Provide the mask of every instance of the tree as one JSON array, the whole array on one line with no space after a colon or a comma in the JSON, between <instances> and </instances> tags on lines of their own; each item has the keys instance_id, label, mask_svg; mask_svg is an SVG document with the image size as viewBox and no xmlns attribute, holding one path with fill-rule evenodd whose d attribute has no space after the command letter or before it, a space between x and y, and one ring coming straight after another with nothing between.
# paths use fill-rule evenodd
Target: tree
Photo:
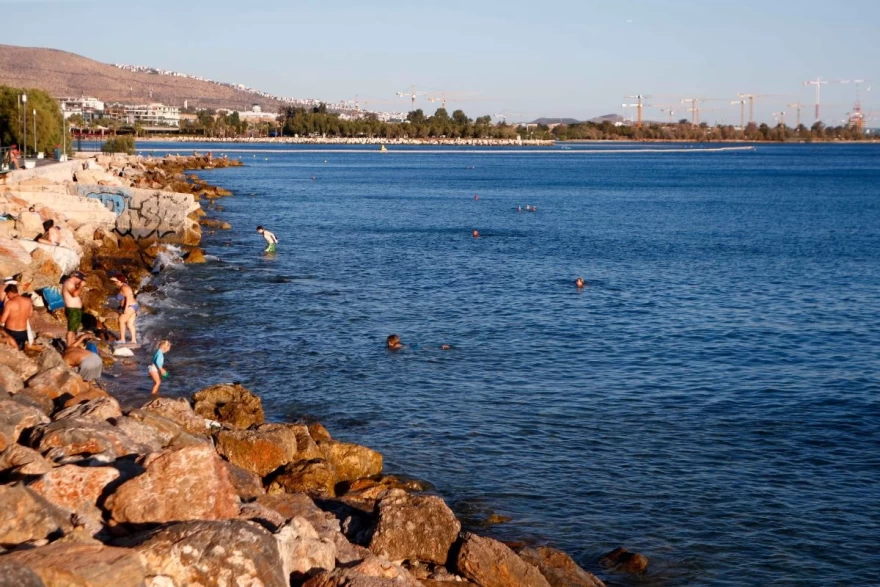
<instances>
[{"instance_id":1,"label":"tree","mask_svg":"<svg viewBox=\"0 0 880 587\"><path fill-rule=\"evenodd\" d=\"M15 144L26 147L23 151L34 153L34 110L36 110L36 151L52 152L56 145L61 145L63 141L63 124L59 103L44 91L33 89L20 89L0 85L0 141L4 145ZM19 98L25 92L27 96L26 105L20 105ZM27 132L23 133L22 122L23 114L26 118ZM27 134L27 145L23 145L24 134Z\"/></svg>"},{"instance_id":2,"label":"tree","mask_svg":"<svg viewBox=\"0 0 880 587\"><path fill-rule=\"evenodd\" d=\"M465 126L470 123L470 119L466 115L461 109L456 109L452 115L452 119L455 124L459 126Z\"/></svg>"},{"instance_id":3,"label":"tree","mask_svg":"<svg viewBox=\"0 0 880 587\"><path fill-rule=\"evenodd\" d=\"M426 118L422 109L416 109L416 110L409 112L407 116L408 121L413 124L422 124L426 122Z\"/></svg>"}]
</instances>

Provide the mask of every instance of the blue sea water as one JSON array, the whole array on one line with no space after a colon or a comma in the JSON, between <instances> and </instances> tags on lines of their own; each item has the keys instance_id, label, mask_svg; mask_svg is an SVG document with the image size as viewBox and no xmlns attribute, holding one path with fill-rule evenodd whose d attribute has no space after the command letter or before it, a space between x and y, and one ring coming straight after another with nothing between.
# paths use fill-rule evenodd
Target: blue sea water
<instances>
[{"instance_id":1,"label":"blue sea water","mask_svg":"<svg viewBox=\"0 0 880 587\"><path fill-rule=\"evenodd\" d=\"M471 524L495 512L512 520L479 530L499 538L533 540L562 548L611 583L647 585L879 585L880 476L880 145L761 145L751 152L616 152L618 145L530 153L513 150L401 149L391 153L238 145L247 167L205 172L200 175L235 192L214 215L229 221L233 229L204 235L211 263L166 271L147 326L152 336L173 338L165 393L187 395L208 383L235 380L260 393L271 419L317 418L338 438L371 446L386 455L386 470L426 479ZM649 575L637 579L601 572L598 556L620 544L650 557ZM263 224L280 238L277 254L266 256L255 225ZM396 354L383 349L390 332L413 346ZM577 275L589 283L582 292L573 287ZM212 145L215 155L236 147ZM535 204L534 214L515 210ZM162 154L174 145L153 145Z\"/></svg>"}]
</instances>

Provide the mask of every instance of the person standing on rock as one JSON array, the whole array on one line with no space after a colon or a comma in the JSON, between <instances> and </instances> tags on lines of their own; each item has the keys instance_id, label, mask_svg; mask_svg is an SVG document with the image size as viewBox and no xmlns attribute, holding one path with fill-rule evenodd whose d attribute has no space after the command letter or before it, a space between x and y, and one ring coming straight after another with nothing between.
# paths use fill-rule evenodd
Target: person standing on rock
<instances>
[{"instance_id":1,"label":"person standing on rock","mask_svg":"<svg viewBox=\"0 0 880 587\"><path fill-rule=\"evenodd\" d=\"M159 345L153 357L150 365L148 371L154 383L151 392L153 394L158 394L162 379L168 377L168 373L164 368L164 362L165 354L171 350L171 342L167 340L162 340Z\"/></svg>"},{"instance_id":2,"label":"person standing on rock","mask_svg":"<svg viewBox=\"0 0 880 587\"><path fill-rule=\"evenodd\" d=\"M137 312L139 309L139 305L136 300L134 291L127 281L126 276L119 274L115 274L110 277L110 281L120 290L117 296L120 306L121 314L119 319L120 333L119 339L121 344L126 344L126 329L130 334L131 344L138 345L135 322Z\"/></svg>"},{"instance_id":3,"label":"person standing on rock","mask_svg":"<svg viewBox=\"0 0 880 587\"><path fill-rule=\"evenodd\" d=\"M68 346L72 346L75 341L77 332L82 324L83 312L83 304L80 296L85 284L85 275L81 272L77 271L70 275L62 284L62 292L65 308L65 312L67 320L67 331L65 340Z\"/></svg>"},{"instance_id":4,"label":"person standing on rock","mask_svg":"<svg viewBox=\"0 0 880 587\"><path fill-rule=\"evenodd\" d=\"M267 246L264 252L269 253L273 253L276 251L276 247L278 240L275 234L265 229L261 226L257 226L257 232L263 236L267 243Z\"/></svg>"},{"instance_id":5,"label":"person standing on rock","mask_svg":"<svg viewBox=\"0 0 880 587\"><path fill-rule=\"evenodd\" d=\"M28 342L28 320L33 316L33 304L30 298L19 294L17 286L13 284L5 286L6 300L2 314L0 317L0 326L4 327L6 333L14 339L19 349L24 350L25 346Z\"/></svg>"}]
</instances>

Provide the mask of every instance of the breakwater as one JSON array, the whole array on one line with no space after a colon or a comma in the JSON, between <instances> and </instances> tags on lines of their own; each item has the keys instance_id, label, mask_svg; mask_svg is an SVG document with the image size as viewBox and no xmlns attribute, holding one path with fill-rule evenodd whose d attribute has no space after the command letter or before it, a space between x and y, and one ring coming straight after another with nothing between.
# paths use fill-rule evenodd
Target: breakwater
<instances>
[{"instance_id":1,"label":"breakwater","mask_svg":"<svg viewBox=\"0 0 880 587\"><path fill-rule=\"evenodd\" d=\"M0 345L0 370L4 392L0 423L0 511L4 512L0 532L0 575L16 584L149 585L307 585L311 587L357 584L439 586L466 581L483 586L601 585L601 581L575 564L566 554L550 548L506 544L467 531L445 503L420 482L383 474L383 455L365 447L335 440L320 423L266 423L260 396L238 385L211 385L187 399L158 397L124 410L112 396L69 369L51 343L64 327L50 312L38 311L37 341L23 352ZM230 195L186 172L235 164L205 157L149 159L101 156L75 167L69 184L33 179L8 186L0 194L8 221L4 274L15 275L26 294L46 287L77 268L86 270L87 293L82 298L95 332L106 336L98 348L109 364L112 339L106 334L118 328L118 316L108 305L108 270L123 270L134 282L146 279L167 246L179 247L191 263L201 260L201 225L223 228L221 219L206 219L198 202ZM62 243L49 253L17 253L43 217L61 225ZM644 572L645 558L615 550L604 563L622 571Z\"/></svg>"}]
</instances>

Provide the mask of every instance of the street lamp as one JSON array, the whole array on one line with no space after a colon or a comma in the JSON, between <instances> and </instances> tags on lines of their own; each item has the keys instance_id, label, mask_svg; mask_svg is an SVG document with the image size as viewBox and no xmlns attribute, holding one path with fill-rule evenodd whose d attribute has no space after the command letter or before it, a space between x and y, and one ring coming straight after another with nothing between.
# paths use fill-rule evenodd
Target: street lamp
<instances>
[{"instance_id":1,"label":"street lamp","mask_svg":"<svg viewBox=\"0 0 880 587\"><path fill-rule=\"evenodd\" d=\"M26 161L27 137L26 133L27 129L26 119L27 107L27 95L22 93L22 102L24 106L23 111L23 131L22 154L23 157Z\"/></svg>"}]
</instances>

